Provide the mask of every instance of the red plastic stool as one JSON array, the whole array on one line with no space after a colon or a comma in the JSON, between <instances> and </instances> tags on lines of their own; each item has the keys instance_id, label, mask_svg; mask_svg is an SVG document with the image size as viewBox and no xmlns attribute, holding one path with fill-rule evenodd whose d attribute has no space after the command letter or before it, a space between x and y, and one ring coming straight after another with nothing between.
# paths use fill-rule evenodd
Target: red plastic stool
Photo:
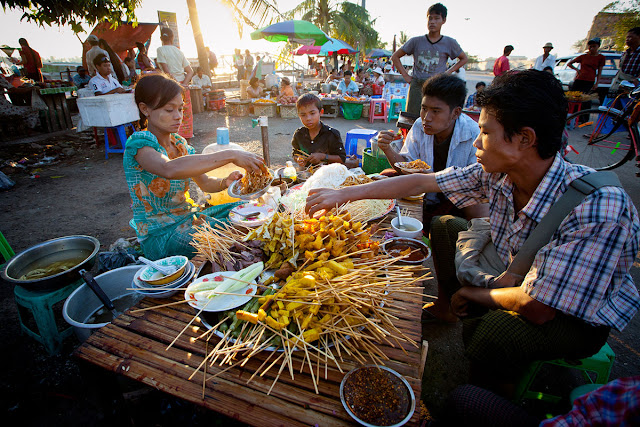
<instances>
[{"instance_id":1,"label":"red plastic stool","mask_svg":"<svg viewBox=\"0 0 640 427\"><path fill-rule=\"evenodd\" d=\"M386 122L388 122L387 109L387 101L383 99L374 99L372 98L370 102L369 120L372 124L375 119L382 119Z\"/></svg>"}]
</instances>

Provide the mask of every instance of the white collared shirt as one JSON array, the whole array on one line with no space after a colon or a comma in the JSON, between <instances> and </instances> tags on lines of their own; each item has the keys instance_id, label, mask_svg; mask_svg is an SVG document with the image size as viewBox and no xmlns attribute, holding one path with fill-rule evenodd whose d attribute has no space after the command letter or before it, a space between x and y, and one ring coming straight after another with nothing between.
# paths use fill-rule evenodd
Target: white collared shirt
<instances>
[{"instance_id":1,"label":"white collared shirt","mask_svg":"<svg viewBox=\"0 0 640 427\"><path fill-rule=\"evenodd\" d=\"M533 69L540 70L538 71L543 71L547 66L551 67L553 70L554 66L555 68L556 56L550 54L543 62L543 55L541 55L537 58L533 67Z\"/></svg>"},{"instance_id":2,"label":"white collared shirt","mask_svg":"<svg viewBox=\"0 0 640 427\"><path fill-rule=\"evenodd\" d=\"M114 89L122 87L118 80L114 78L111 74L105 78L98 73L89 81L89 86L94 92L94 94L105 94L109 92Z\"/></svg>"},{"instance_id":3,"label":"white collared shirt","mask_svg":"<svg viewBox=\"0 0 640 427\"><path fill-rule=\"evenodd\" d=\"M480 132L478 124L463 112L456 121L450 144L447 158L446 167L454 166L463 167L477 162L475 154L477 149L472 145ZM421 118L418 118L408 133L404 144L399 154L403 155L411 161L421 159L429 165L433 167L434 156L433 152L434 142L434 136L425 134L422 125ZM428 204L434 204L440 202L436 193L429 193L424 196Z\"/></svg>"}]
</instances>

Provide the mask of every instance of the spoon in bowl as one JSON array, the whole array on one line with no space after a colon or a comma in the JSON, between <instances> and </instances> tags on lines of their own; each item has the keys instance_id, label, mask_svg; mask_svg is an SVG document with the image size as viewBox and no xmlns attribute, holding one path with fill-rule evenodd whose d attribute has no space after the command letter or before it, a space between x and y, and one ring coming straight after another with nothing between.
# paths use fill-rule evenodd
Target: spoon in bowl
<instances>
[{"instance_id":1,"label":"spoon in bowl","mask_svg":"<svg viewBox=\"0 0 640 427\"><path fill-rule=\"evenodd\" d=\"M397 214L398 222L397 228L402 231L407 231L407 228L403 223L402 217L399 205L398 206L398 202L396 199L396 206L395 204Z\"/></svg>"},{"instance_id":2,"label":"spoon in bowl","mask_svg":"<svg viewBox=\"0 0 640 427\"><path fill-rule=\"evenodd\" d=\"M175 266L162 266L152 261L141 256L137 258L145 264L150 266L161 273L166 276L173 274L177 269L177 267Z\"/></svg>"}]
</instances>

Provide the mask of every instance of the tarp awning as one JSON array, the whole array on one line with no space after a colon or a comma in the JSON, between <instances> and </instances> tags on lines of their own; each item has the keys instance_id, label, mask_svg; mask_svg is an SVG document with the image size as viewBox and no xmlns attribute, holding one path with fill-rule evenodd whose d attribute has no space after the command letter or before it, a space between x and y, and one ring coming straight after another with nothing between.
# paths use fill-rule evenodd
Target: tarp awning
<instances>
[{"instance_id":1,"label":"tarp awning","mask_svg":"<svg viewBox=\"0 0 640 427\"><path fill-rule=\"evenodd\" d=\"M130 23L121 23L115 28L111 28L111 24L107 22L102 22L92 30L91 34L106 41L121 59L125 58L128 50L136 46L136 42L145 43L151 36L160 23L139 23L135 26ZM86 53L91 47L86 40L83 44L83 63L86 68Z\"/></svg>"}]
</instances>

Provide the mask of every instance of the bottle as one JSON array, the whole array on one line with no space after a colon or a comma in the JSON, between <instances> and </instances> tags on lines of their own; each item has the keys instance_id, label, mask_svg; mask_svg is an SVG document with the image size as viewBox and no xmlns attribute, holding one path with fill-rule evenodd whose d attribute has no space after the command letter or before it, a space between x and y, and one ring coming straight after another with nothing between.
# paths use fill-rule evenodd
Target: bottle
<instances>
[{"instance_id":1,"label":"bottle","mask_svg":"<svg viewBox=\"0 0 640 427\"><path fill-rule=\"evenodd\" d=\"M202 154L210 154L232 149L246 151L240 145L229 142L229 132L228 128L221 127L216 129L216 143L209 145L203 149ZM206 173L211 177L226 179L230 173L237 170L244 174L246 170L232 163L229 163ZM217 205L234 202L239 200L228 195L227 189L216 193L208 193L204 196L207 198L210 205Z\"/></svg>"},{"instance_id":2,"label":"bottle","mask_svg":"<svg viewBox=\"0 0 640 427\"><path fill-rule=\"evenodd\" d=\"M291 181L296 181L297 175L296 170L292 163L292 161L286 161L286 166L283 171L283 178L289 178L293 180Z\"/></svg>"}]
</instances>

